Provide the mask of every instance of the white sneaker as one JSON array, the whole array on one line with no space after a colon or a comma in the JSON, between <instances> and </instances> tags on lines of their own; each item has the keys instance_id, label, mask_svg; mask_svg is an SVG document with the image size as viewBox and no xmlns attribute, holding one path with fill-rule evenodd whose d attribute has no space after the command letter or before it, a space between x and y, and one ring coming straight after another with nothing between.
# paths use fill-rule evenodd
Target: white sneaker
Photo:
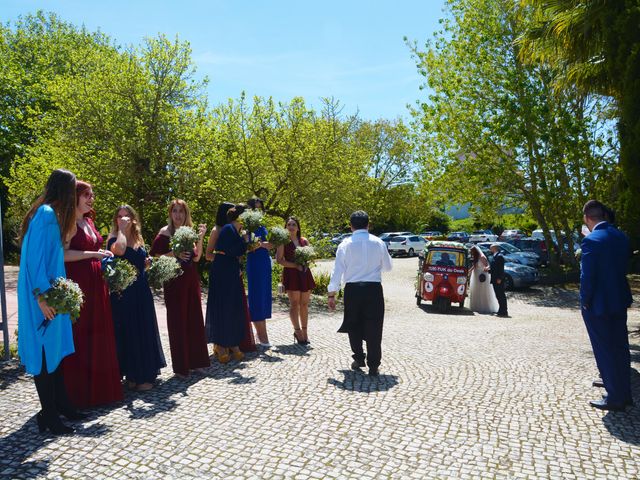
<instances>
[{"instance_id":1,"label":"white sneaker","mask_svg":"<svg viewBox=\"0 0 640 480\"><path fill-rule=\"evenodd\" d=\"M265 343L261 342L260 341L259 345L264 348L267 349L271 348L272 346L272 344L268 342Z\"/></svg>"}]
</instances>

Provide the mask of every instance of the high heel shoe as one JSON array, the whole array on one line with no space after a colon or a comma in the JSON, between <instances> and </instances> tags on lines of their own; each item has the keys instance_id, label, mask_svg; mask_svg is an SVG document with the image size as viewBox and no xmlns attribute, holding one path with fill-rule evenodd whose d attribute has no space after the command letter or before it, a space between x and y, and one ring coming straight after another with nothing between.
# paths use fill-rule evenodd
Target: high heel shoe
<instances>
[{"instance_id":1,"label":"high heel shoe","mask_svg":"<svg viewBox=\"0 0 640 480\"><path fill-rule=\"evenodd\" d=\"M244 353L238 349L234 349L233 351L232 349L232 353L234 360L239 361L243 360L244 358Z\"/></svg>"},{"instance_id":2,"label":"high heel shoe","mask_svg":"<svg viewBox=\"0 0 640 480\"><path fill-rule=\"evenodd\" d=\"M64 425L56 415L56 417L48 418L45 417L42 412L39 412L36 417L38 428L40 433L44 433L47 429L54 435L66 435L71 434L75 432L74 428Z\"/></svg>"},{"instance_id":3,"label":"high heel shoe","mask_svg":"<svg viewBox=\"0 0 640 480\"><path fill-rule=\"evenodd\" d=\"M300 330L303 330L305 334L305 336L304 334L305 340L303 340L303 344L306 345L310 345L310 341L308 339L306 332L307 328L303 328Z\"/></svg>"},{"instance_id":4,"label":"high heel shoe","mask_svg":"<svg viewBox=\"0 0 640 480\"><path fill-rule=\"evenodd\" d=\"M304 345L305 344L303 340L300 339L296 333L297 332L301 331L301 329L295 329L293 335L295 342L300 345Z\"/></svg>"},{"instance_id":5,"label":"high heel shoe","mask_svg":"<svg viewBox=\"0 0 640 480\"><path fill-rule=\"evenodd\" d=\"M220 363L223 364L228 363L230 360L230 356L227 349L223 347L216 345L214 348L214 354Z\"/></svg>"}]
</instances>

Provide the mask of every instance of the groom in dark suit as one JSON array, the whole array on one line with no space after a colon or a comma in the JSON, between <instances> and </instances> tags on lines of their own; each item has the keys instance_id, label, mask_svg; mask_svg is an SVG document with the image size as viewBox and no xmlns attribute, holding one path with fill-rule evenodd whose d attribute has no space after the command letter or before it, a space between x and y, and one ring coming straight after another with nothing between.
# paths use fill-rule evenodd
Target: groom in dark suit
<instances>
[{"instance_id":1,"label":"groom in dark suit","mask_svg":"<svg viewBox=\"0 0 640 480\"><path fill-rule=\"evenodd\" d=\"M505 277L504 269L505 261L504 257L501 252L498 244L492 244L490 248L493 255L490 268L491 278L491 282L499 305L499 309L496 316L503 317L508 317L507 301L505 291L505 287L504 283Z\"/></svg>"},{"instance_id":2,"label":"groom in dark suit","mask_svg":"<svg viewBox=\"0 0 640 480\"><path fill-rule=\"evenodd\" d=\"M608 394L601 400L590 401L591 406L605 410L621 411L633 403L630 385L630 357L627 326L627 309L632 303L631 291L626 277L630 250L629 241L625 234L606 221L609 210L602 203L590 199L583 208L584 220L590 232L582 241L580 293L582 314L592 346L595 359L602 378L602 383Z\"/></svg>"}]
</instances>

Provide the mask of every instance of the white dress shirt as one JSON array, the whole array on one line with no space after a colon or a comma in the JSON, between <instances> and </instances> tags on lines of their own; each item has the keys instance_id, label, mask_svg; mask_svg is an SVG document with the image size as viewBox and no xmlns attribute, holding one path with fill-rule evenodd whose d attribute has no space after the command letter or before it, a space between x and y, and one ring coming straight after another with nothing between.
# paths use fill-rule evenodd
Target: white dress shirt
<instances>
[{"instance_id":1,"label":"white dress shirt","mask_svg":"<svg viewBox=\"0 0 640 480\"><path fill-rule=\"evenodd\" d=\"M334 268L328 288L329 293L338 292L342 283L365 282L381 282L381 271L391 271L392 265L391 259L386 245L382 240L371 234L365 229L353 231L352 236L342 241L337 250Z\"/></svg>"}]
</instances>

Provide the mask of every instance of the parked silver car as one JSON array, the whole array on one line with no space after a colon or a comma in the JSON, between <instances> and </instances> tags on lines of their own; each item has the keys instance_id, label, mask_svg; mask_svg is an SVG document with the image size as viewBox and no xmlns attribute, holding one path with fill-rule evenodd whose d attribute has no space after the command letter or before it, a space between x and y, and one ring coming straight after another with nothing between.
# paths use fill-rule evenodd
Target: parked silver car
<instances>
[{"instance_id":1,"label":"parked silver car","mask_svg":"<svg viewBox=\"0 0 640 480\"><path fill-rule=\"evenodd\" d=\"M487 249L493 244L497 244L504 257L506 262L511 262L534 267L537 267L541 265L541 260L539 255L533 252L524 251L506 242L486 242L484 243L479 243L478 245Z\"/></svg>"},{"instance_id":2,"label":"parked silver car","mask_svg":"<svg viewBox=\"0 0 640 480\"><path fill-rule=\"evenodd\" d=\"M521 288L528 287L539 282L539 274L536 268L515 263L507 262L504 267L505 273L505 289L510 290L514 288Z\"/></svg>"},{"instance_id":3,"label":"parked silver car","mask_svg":"<svg viewBox=\"0 0 640 480\"><path fill-rule=\"evenodd\" d=\"M472 232L470 236L468 241L472 243L483 242L494 242L498 240L498 236L494 234L491 230L480 230Z\"/></svg>"},{"instance_id":4,"label":"parked silver car","mask_svg":"<svg viewBox=\"0 0 640 480\"><path fill-rule=\"evenodd\" d=\"M417 235L409 235L407 236L397 236L390 238L388 245L388 250L391 256L396 256L400 254L404 254L408 256L413 256L422 252L427 242L421 237Z\"/></svg>"}]
</instances>

